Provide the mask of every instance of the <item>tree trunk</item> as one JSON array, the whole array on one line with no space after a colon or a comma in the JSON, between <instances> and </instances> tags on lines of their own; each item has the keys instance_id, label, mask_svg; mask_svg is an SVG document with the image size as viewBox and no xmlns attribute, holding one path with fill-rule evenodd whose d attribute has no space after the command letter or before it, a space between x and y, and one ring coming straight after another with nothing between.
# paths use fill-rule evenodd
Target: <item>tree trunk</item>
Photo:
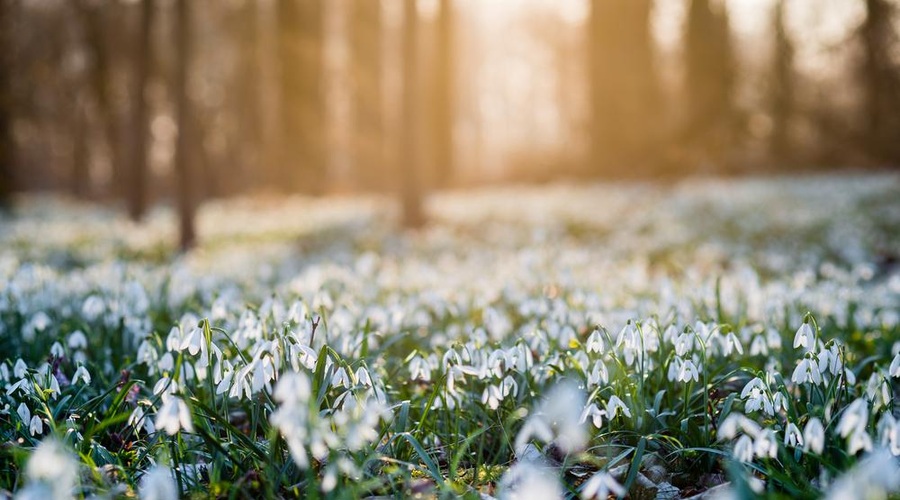
<instances>
[{"instance_id":1,"label":"tree trunk","mask_svg":"<svg viewBox=\"0 0 900 500\"><path fill-rule=\"evenodd\" d=\"M589 69L592 122L591 126L590 171L598 175L617 176L652 162L653 143L658 132L659 103L657 74L655 70L653 44L650 26L652 6L651 0L592 0L589 21Z\"/></svg>"},{"instance_id":2,"label":"tree trunk","mask_svg":"<svg viewBox=\"0 0 900 500\"><path fill-rule=\"evenodd\" d=\"M324 13L323 0L278 0L278 11L281 111L281 150L278 180L282 189L298 188L308 193L318 194L323 190L326 167L326 134L323 84L324 62Z\"/></svg>"},{"instance_id":3,"label":"tree trunk","mask_svg":"<svg viewBox=\"0 0 900 500\"><path fill-rule=\"evenodd\" d=\"M351 13L352 19L350 38L353 61L354 123L353 162L355 178L359 188L382 190L388 187L385 183L386 177L384 151L384 133L383 98L382 46L381 39L382 33L381 4L378 0L354 0Z\"/></svg>"},{"instance_id":4,"label":"tree trunk","mask_svg":"<svg viewBox=\"0 0 900 500\"><path fill-rule=\"evenodd\" d=\"M685 38L685 71L686 99L688 107L683 146L687 147L695 165L705 168L721 168L728 150L732 147L735 133L736 113L733 100L734 88L734 66L728 18L724 5L710 6L710 0L692 0L688 13Z\"/></svg>"},{"instance_id":5,"label":"tree trunk","mask_svg":"<svg viewBox=\"0 0 900 500\"><path fill-rule=\"evenodd\" d=\"M129 195L128 199L129 215L133 221L137 222L143 219L146 211L147 199L147 145L149 129L149 120L147 107L146 88L150 76L152 57L152 29L154 18L154 0L141 0L141 17L139 39L135 56L135 73L133 97L133 131L131 169L131 175L129 181Z\"/></svg>"},{"instance_id":6,"label":"tree trunk","mask_svg":"<svg viewBox=\"0 0 900 500\"><path fill-rule=\"evenodd\" d=\"M897 132L900 126L900 69L892 57L898 42L893 22L895 15L895 7L887 0L865 0L866 8L866 17L859 29L863 52L860 76L862 80L863 95L862 118L862 145L867 155L880 163L886 163L894 167L900 166L900 143Z\"/></svg>"},{"instance_id":7,"label":"tree trunk","mask_svg":"<svg viewBox=\"0 0 900 500\"><path fill-rule=\"evenodd\" d=\"M418 100L419 86L416 56L417 52L417 38L418 16L416 0L404 0L403 33L402 37L403 49L403 85L401 155L402 174L401 179L401 191L402 223L404 227L414 229L422 226L425 221L422 205L421 172L418 163L418 133L419 125Z\"/></svg>"},{"instance_id":8,"label":"tree trunk","mask_svg":"<svg viewBox=\"0 0 900 500\"><path fill-rule=\"evenodd\" d=\"M775 45L773 57L771 92L772 131L770 138L770 154L774 162L779 163L790 161L793 156L790 125L794 110L794 73L793 65L794 51L793 44L787 32L784 19L786 0L779 0L775 7L772 20L773 30L775 37Z\"/></svg>"},{"instance_id":9,"label":"tree trunk","mask_svg":"<svg viewBox=\"0 0 900 500\"><path fill-rule=\"evenodd\" d=\"M454 45L454 12L452 0L441 0L437 28L437 44L435 86L435 136L434 145L437 186L446 187L452 178L453 174L454 150L453 146L455 74L454 67L455 58Z\"/></svg>"},{"instance_id":10,"label":"tree trunk","mask_svg":"<svg viewBox=\"0 0 900 500\"><path fill-rule=\"evenodd\" d=\"M192 0L177 0L176 6L177 12L175 21L177 58L174 85L174 95L176 100L178 132L175 156L175 169L177 177L177 191L179 215L180 247L182 251L187 251L196 244L195 213L197 204L194 172L190 156L193 121L190 99L188 92L188 81L192 52L191 11L190 4Z\"/></svg>"},{"instance_id":11,"label":"tree trunk","mask_svg":"<svg viewBox=\"0 0 900 500\"><path fill-rule=\"evenodd\" d=\"M11 126L13 100L11 96L11 85L12 73L10 63L12 49L8 26L11 13L11 3L0 0L0 212L5 212L11 208L11 197L13 186L12 168L13 164L13 140Z\"/></svg>"}]
</instances>

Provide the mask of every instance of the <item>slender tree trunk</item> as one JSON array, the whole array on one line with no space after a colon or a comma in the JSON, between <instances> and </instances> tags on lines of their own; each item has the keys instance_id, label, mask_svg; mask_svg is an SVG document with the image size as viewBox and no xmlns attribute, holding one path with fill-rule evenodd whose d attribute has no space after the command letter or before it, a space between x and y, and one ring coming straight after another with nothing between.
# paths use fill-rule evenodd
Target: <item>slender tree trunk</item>
<instances>
[{"instance_id":1,"label":"slender tree trunk","mask_svg":"<svg viewBox=\"0 0 900 500\"><path fill-rule=\"evenodd\" d=\"M858 31L861 38L863 52L860 75L863 89L863 104L861 108L863 114L862 145L868 155L879 163L887 163L895 167L900 167L900 140L898 134L900 127L900 68L892 57L898 45L898 37L894 24L896 7L887 0L865 0L866 8L866 17Z\"/></svg>"},{"instance_id":2,"label":"slender tree trunk","mask_svg":"<svg viewBox=\"0 0 900 500\"><path fill-rule=\"evenodd\" d=\"M10 55L12 51L9 29L11 3L4 0L0 0L0 212L6 211L11 208L11 196L13 188L13 142L11 126L13 101L11 97L11 84L12 74L10 60Z\"/></svg>"},{"instance_id":3,"label":"slender tree trunk","mask_svg":"<svg viewBox=\"0 0 900 500\"><path fill-rule=\"evenodd\" d=\"M174 85L174 94L176 98L178 131L175 156L175 169L177 177L177 192L179 213L180 245L181 251L187 251L196 244L195 214L197 204L195 180L190 152L194 120L188 90L188 80L192 53L191 0L177 0L176 7L177 12L175 21L177 57Z\"/></svg>"},{"instance_id":4,"label":"slender tree trunk","mask_svg":"<svg viewBox=\"0 0 900 500\"><path fill-rule=\"evenodd\" d=\"M147 206L147 147L149 127L148 107L146 96L146 87L150 76L152 57L152 32L155 10L154 0L141 0L141 19L139 37L135 59L135 73L133 97L133 131L130 186L128 199L129 213L130 218L137 222L143 219Z\"/></svg>"},{"instance_id":5,"label":"slender tree trunk","mask_svg":"<svg viewBox=\"0 0 900 500\"><path fill-rule=\"evenodd\" d=\"M421 169L418 164L419 130L419 86L417 58L418 14L415 0L404 0L403 33L402 39L403 47L403 95L402 112L401 163L402 167L401 186L402 223L404 227L414 229L422 226L425 221L422 205L422 194Z\"/></svg>"},{"instance_id":6,"label":"slender tree trunk","mask_svg":"<svg viewBox=\"0 0 900 500\"><path fill-rule=\"evenodd\" d=\"M775 47L773 57L771 97L772 131L770 138L770 155L777 164L790 161L793 156L790 124L794 110L794 74L793 63L794 51L793 44L787 32L784 19L786 0L779 0L775 7L772 20L772 24L775 37Z\"/></svg>"},{"instance_id":7,"label":"slender tree trunk","mask_svg":"<svg viewBox=\"0 0 900 500\"><path fill-rule=\"evenodd\" d=\"M653 161L651 154L656 148L652 147L658 131L659 113L658 83L655 69L653 44L650 27L652 7L652 0L592 0L589 20L588 47L591 108L591 127L590 170L596 174L617 176Z\"/></svg>"},{"instance_id":8,"label":"slender tree trunk","mask_svg":"<svg viewBox=\"0 0 900 500\"><path fill-rule=\"evenodd\" d=\"M437 43L435 89L435 137L434 144L438 186L444 187L448 185L453 175L454 151L453 143L455 74L454 28L455 16L453 0L440 0L440 10L437 25Z\"/></svg>"},{"instance_id":9,"label":"slender tree trunk","mask_svg":"<svg viewBox=\"0 0 900 500\"><path fill-rule=\"evenodd\" d=\"M355 135L353 145L354 152L353 163L358 187L381 189L385 188L384 128L383 101L382 45L381 40L382 33L381 4L378 0L354 0L352 5L350 38L353 61L352 65L354 88L354 123Z\"/></svg>"},{"instance_id":10,"label":"slender tree trunk","mask_svg":"<svg viewBox=\"0 0 900 500\"><path fill-rule=\"evenodd\" d=\"M694 157L694 163L706 167L721 168L729 149L733 146L737 116L733 100L734 88L734 65L728 16L723 4L711 5L710 0L691 0L686 24L685 43L685 72L686 100L688 105L687 122L684 131L684 143Z\"/></svg>"},{"instance_id":11,"label":"slender tree trunk","mask_svg":"<svg viewBox=\"0 0 900 500\"><path fill-rule=\"evenodd\" d=\"M319 193L323 190L326 167L326 133L323 83L324 63L323 47L324 37L324 11L323 0L278 0L278 13L281 113L281 144L279 185L283 188L298 188L309 193Z\"/></svg>"}]
</instances>

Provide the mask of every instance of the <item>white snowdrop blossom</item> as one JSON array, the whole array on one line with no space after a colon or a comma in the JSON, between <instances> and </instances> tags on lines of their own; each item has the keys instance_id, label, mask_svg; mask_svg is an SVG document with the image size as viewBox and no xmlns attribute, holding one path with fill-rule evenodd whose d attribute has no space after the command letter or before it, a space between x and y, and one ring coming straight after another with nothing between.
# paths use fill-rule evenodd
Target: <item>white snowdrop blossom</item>
<instances>
[{"instance_id":1,"label":"white snowdrop blossom","mask_svg":"<svg viewBox=\"0 0 900 500\"><path fill-rule=\"evenodd\" d=\"M158 412L154 424L155 428L163 430L170 435L174 435L183 430L189 432L193 432L193 428L191 416L189 408L183 400L175 396L168 396L163 398L163 402L162 406Z\"/></svg>"},{"instance_id":2,"label":"white snowdrop blossom","mask_svg":"<svg viewBox=\"0 0 900 500\"><path fill-rule=\"evenodd\" d=\"M803 348L810 352L815 346L815 335L810 324L805 321L796 332L793 342L793 346L795 349L799 348Z\"/></svg>"},{"instance_id":3,"label":"white snowdrop blossom","mask_svg":"<svg viewBox=\"0 0 900 500\"><path fill-rule=\"evenodd\" d=\"M520 462L509 468L500 479L498 484L499 498L505 500L560 500L564 498L564 494L558 479L550 470L544 467L526 462Z\"/></svg>"},{"instance_id":4,"label":"white snowdrop blossom","mask_svg":"<svg viewBox=\"0 0 900 500\"><path fill-rule=\"evenodd\" d=\"M788 422L785 431L784 441L783 442L784 446L796 447L803 446L804 442L803 436L800 430L796 424L792 422Z\"/></svg>"},{"instance_id":5,"label":"white snowdrop blossom","mask_svg":"<svg viewBox=\"0 0 900 500\"><path fill-rule=\"evenodd\" d=\"M879 450L867 456L831 484L827 491L826 500L865 499L887 498L890 494L900 491L900 466L895 458L885 450Z\"/></svg>"},{"instance_id":6,"label":"white snowdrop blossom","mask_svg":"<svg viewBox=\"0 0 900 500\"><path fill-rule=\"evenodd\" d=\"M582 412L579 422L583 424L590 418L593 425L598 429L602 427L603 418L606 414L605 410L601 410L595 403L590 403Z\"/></svg>"},{"instance_id":7,"label":"white snowdrop blossom","mask_svg":"<svg viewBox=\"0 0 900 500\"><path fill-rule=\"evenodd\" d=\"M581 450L586 444L588 437L587 433L580 421L580 414L572 408L583 408L585 404L585 397L583 392L572 382L565 381L558 384L551 389L546 397L529 416L517 435L515 442L515 450L518 456L524 450L526 445L533 437L547 443L554 442L565 453Z\"/></svg>"},{"instance_id":8,"label":"white snowdrop blossom","mask_svg":"<svg viewBox=\"0 0 900 500\"><path fill-rule=\"evenodd\" d=\"M791 379L796 384L800 384L801 385L810 382L815 385L820 385L822 382L822 376L817 363L808 357L804 357L798 364L793 373Z\"/></svg>"},{"instance_id":9,"label":"white snowdrop blossom","mask_svg":"<svg viewBox=\"0 0 900 500\"><path fill-rule=\"evenodd\" d=\"M821 455L824 449L825 443L825 429L821 421L817 418L813 416L807 423L804 428L803 434L804 448L805 452L811 452L818 455Z\"/></svg>"},{"instance_id":10,"label":"white snowdrop blossom","mask_svg":"<svg viewBox=\"0 0 900 500\"><path fill-rule=\"evenodd\" d=\"M893 359L890 365L888 372L890 377L895 378L900 378L900 353L898 353Z\"/></svg>"},{"instance_id":11,"label":"white snowdrop blossom","mask_svg":"<svg viewBox=\"0 0 900 500\"><path fill-rule=\"evenodd\" d=\"M141 479L138 493L140 500L176 500L180 497L178 487L172 471L165 467L157 465L148 470Z\"/></svg>"},{"instance_id":12,"label":"white snowdrop blossom","mask_svg":"<svg viewBox=\"0 0 900 500\"><path fill-rule=\"evenodd\" d=\"M610 420L616 418L620 413L629 418L633 417L630 410L624 402L617 395L611 395L605 406L606 414Z\"/></svg>"},{"instance_id":13,"label":"white snowdrop blossom","mask_svg":"<svg viewBox=\"0 0 900 500\"><path fill-rule=\"evenodd\" d=\"M85 366L82 365L77 368L75 373L72 379L72 384L76 384L80 381L85 385L90 385L91 381L91 376Z\"/></svg>"},{"instance_id":14,"label":"white snowdrop blossom","mask_svg":"<svg viewBox=\"0 0 900 500\"><path fill-rule=\"evenodd\" d=\"M42 486L52 492L52 498L59 499L74 498L78 477L78 464L68 450L60 443L54 439L48 438L40 443L29 458L26 468L26 474L29 480L39 488Z\"/></svg>"},{"instance_id":15,"label":"white snowdrop blossom","mask_svg":"<svg viewBox=\"0 0 900 500\"><path fill-rule=\"evenodd\" d=\"M865 399L860 398L853 401L845 410L837 427L837 431L841 437L845 437L856 431L864 431L867 424L869 415L868 404Z\"/></svg>"},{"instance_id":16,"label":"white snowdrop blossom","mask_svg":"<svg viewBox=\"0 0 900 500\"><path fill-rule=\"evenodd\" d=\"M599 471L593 475L584 483L580 495L583 500L594 499L606 499L611 495L618 497L624 497L626 494L624 487L615 480L611 475L604 471Z\"/></svg>"},{"instance_id":17,"label":"white snowdrop blossom","mask_svg":"<svg viewBox=\"0 0 900 500\"><path fill-rule=\"evenodd\" d=\"M747 463L752 462L754 455L754 442L752 438L747 435L742 435L735 443L732 454L736 460Z\"/></svg>"}]
</instances>

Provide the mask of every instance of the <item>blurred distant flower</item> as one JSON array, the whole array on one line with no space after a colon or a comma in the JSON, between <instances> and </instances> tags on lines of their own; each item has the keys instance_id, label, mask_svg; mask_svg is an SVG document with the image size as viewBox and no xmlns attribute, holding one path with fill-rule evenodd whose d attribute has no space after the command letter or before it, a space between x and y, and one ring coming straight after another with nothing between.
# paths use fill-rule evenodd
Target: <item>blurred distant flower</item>
<instances>
[{"instance_id":1,"label":"blurred distant flower","mask_svg":"<svg viewBox=\"0 0 900 500\"><path fill-rule=\"evenodd\" d=\"M821 455L824 449L825 441L825 430L821 421L818 418L814 417L809 420L804 428L803 436L804 444L804 451L808 452L811 451L816 454Z\"/></svg>"},{"instance_id":2,"label":"blurred distant flower","mask_svg":"<svg viewBox=\"0 0 900 500\"><path fill-rule=\"evenodd\" d=\"M154 424L157 429L161 429L170 435L174 435L183 429L188 432L193 432L191 416L189 409L185 403L180 398L173 396L168 396L163 398L163 404L157 414Z\"/></svg>"},{"instance_id":3,"label":"blurred distant flower","mask_svg":"<svg viewBox=\"0 0 900 500\"><path fill-rule=\"evenodd\" d=\"M583 500L594 499L606 499L611 495L618 497L624 497L626 493L624 487L617 482L611 475L604 471L599 471L584 483L580 495Z\"/></svg>"},{"instance_id":4,"label":"blurred distant flower","mask_svg":"<svg viewBox=\"0 0 900 500\"><path fill-rule=\"evenodd\" d=\"M62 444L51 438L41 442L29 458L26 468L26 474L30 482L37 483L43 486L33 485L39 490L49 489L52 493L52 498L57 499L73 498L74 490L78 477L78 466L75 460ZM30 489L33 484L29 484Z\"/></svg>"},{"instance_id":5,"label":"blurred distant flower","mask_svg":"<svg viewBox=\"0 0 900 500\"><path fill-rule=\"evenodd\" d=\"M793 422L789 422L786 427L785 432L784 443L783 441L784 446L788 446L793 447L802 446L804 442L802 434L799 428Z\"/></svg>"},{"instance_id":6,"label":"blurred distant flower","mask_svg":"<svg viewBox=\"0 0 900 500\"><path fill-rule=\"evenodd\" d=\"M87 369L82 365L77 368L72 380L72 385L76 384L80 381L86 385L90 385L91 381L91 376Z\"/></svg>"},{"instance_id":7,"label":"blurred distant flower","mask_svg":"<svg viewBox=\"0 0 900 500\"><path fill-rule=\"evenodd\" d=\"M178 487L171 470L165 467L156 465L147 471L141 479L138 492L140 500L177 500L179 497Z\"/></svg>"}]
</instances>

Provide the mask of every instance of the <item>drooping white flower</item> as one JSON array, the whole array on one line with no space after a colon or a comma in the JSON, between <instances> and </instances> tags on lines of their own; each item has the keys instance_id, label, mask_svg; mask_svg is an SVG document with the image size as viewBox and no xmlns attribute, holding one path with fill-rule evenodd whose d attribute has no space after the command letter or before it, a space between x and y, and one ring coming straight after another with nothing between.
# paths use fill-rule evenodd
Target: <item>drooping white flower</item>
<instances>
[{"instance_id":1,"label":"drooping white flower","mask_svg":"<svg viewBox=\"0 0 900 500\"><path fill-rule=\"evenodd\" d=\"M556 500L564 498L562 489L557 478L548 468L526 462L519 462L508 469L503 475L498 483L499 497L505 500Z\"/></svg>"},{"instance_id":2,"label":"drooping white flower","mask_svg":"<svg viewBox=\"0 0 900 500\"><path fill-rule=\"evenodd\" d=\"M732 439L737 436L739 430L745 434L755 437L762 431L761 427L754 421L739 413L732 413L718 426L718 439Z\"/></svg>"},{"instance_id":3,"label":"drooping white flower","mask_svg":"<svg viewBox=\"0 0 900 500\"><path fill-rule=\"evenodd\" d=\"M591 403L583 410L579 420L581 423L585 423L589 417L590 418L594 426L599 429L602 426L603 416L607 414L604 410L600 410L598 406L594 403Z\"/></svg>"},{"instance_id":4,"label":"drooping white flower","mask_svg":"<svg viewBox=\"0 0 900 500\"><path fill-rule=\"evenodd\" d=\"M20 403L17 409L17 413L19 417L24 424L28 424L31 419L31 413L29 408L24 403Z\"/></svg>"},{"instance_id":5,"label":"drooping white flower","mask_svg":"<svg viewBox=\"0 0 900 500\"><path fill-rule=\"evenodd\" d=\"M815 335L809 323L805 321L796 332L793 343L793 348L804 348L808 351L812 350L815 346Z\"/></svg>"},{"instance_id":6,"label":"drooping white flower","mask_svg":"<svg viewBox=\"0 0 900 500\"><path fill-rule=\"evenodd\" d=\"M601 333L599 329L595 329L591 334L588 339L586 345L586 351L589 353L593 352L599 354L603 352L604 348L604 344L603 339Z\"/></svg>"},{"instance_id":7,"label":"drooping white flower","mask_svg":"<svg viewBox=\"0 0 900 500\"><path fill-rule=\"evenodd\" d=\"M869 415L868 404L865 399L859 398L854 401L845 409L837 428L837 431L841 437L846 437L852 433L860 430L864 431L867 424Z\"/></svg>"},{"instance_id":8,"label":"drooping white flower","mask_svg":"<svg viewBox=\"0 0 900 500\"><path fill-rule=\"evenodd\" d=\"M789 422L786 427L785 431L785 435L783 443L787 448L787 446L794 447L803 446L804 443L803 436L799 428L793 422Z\"/></svg>"},{"instance_id":9,"label":"drooping white flower","mask_svg":"<svg viewBox=\"0 0 900 500\"><path fill-rule=\"evenodd\" d=\"M573 382L564 381L553 387L549 392L545 400L541 401L535 410L528 418L516 437L514 450L518 454L525 450L525 446L533 437L545 442L554 442L565 453L577 451L583 448L589 436L580 421L580 416L577 411L573 412L571 408L583 408L585 404L585 395Z\"/></svg>"},{"instance_id":10,"label":"drooping white flower","mask_svg":"<svg viewBox=\"0 0 900 500\"><path fill-rule=\"evenodd\" d=\"M27 463L26 472L29 481L42 484L52 491L52 497L56 499L73 498L78 476L78 464L64 446L54 439L50 438L41 442L32 454Z\"/></svg>"},{"instance_id":11,"label":"drooping white flower","mask_svg":"<svg viewBox=\"0 0 900 500\"><path fill-rule=\"evenodd\" d=\"M808 382L818 385L822 383L822 376L817 363L813 360L805 356L798 364L793 373L791 379L796 384L804 384Z\"/></svg>"},{"instance_id":12,"label":"drooping white flower","mask_svg":"<svg viewBox=\"0 0 900 500\"><path fill-rule=\"evenodd\" d=\"M883 447L888 450L895 456L900 456L900 422L889 413L885 412L879 422L877 428L879 439L879 444Z\"/></svg>"},{"instance_id":13,"label":"drooping white flower","mask_svg":"<svg viewBox=\"0 0 900 500\"><path fill-rule=\"evenodd\" d=\"M900 353L898 353L893 359L890 365L888 373L890 377L896 378L900 378Z\"/></svg>"},{"instance_id":14,"label":"drooping white flower","mask_svg":"<svg viewBox=\"0 0 900 500\"><path fill-rule=\"evenodd\" d=\"M165 467L157 465L153 467L141 478L140 485L138 492L141 500L177 500L179 497L178 487L171 470Z\"/></svg>"},{"instance_id":15,"label":"drooping white flower","mask_svg":"<svg viewBox=\"0 0 900 500\"><path fill-rule=\"evenodd\" d=\"M614 419L620 413L624 414L628 419L632 417L630 410L624 402L617 395L611 395L605 406L605 410L609 419Z\"/></svg>"},{"instance_id":16,"label":"drooping white flower","mask_svg":"<svg viewBox=\"0 0 900 500\"><path fill-rule=\"evenodd\" d=\"M44 426L43 420L37 415L33 415L30 421L29 428L29 432L31 436L39 435L43 434Z\"/></svg>"},{"instance_id":17,"label":"drooping white flower","mask_svg":"<svg viewBox=\"0 0 900 500\"><path fill-rule=\"evenodd\" d=\"M594 499L606 499L611 495L618 497L624 497L626 493L624 487L617 482L610 474L605 471L600 471L595 474L583 484L580 495L583 500Z\"/></svg>"},{"instance_id":18,"label":"drooping white flower","mask_svg":"<svg viewBox=\"0 0 900 500\"><path fill-rule=\"evenodd\" d=\"M91 381L91 376L86 367L82 365L77 368L72 380L72 385L76 384L80 381L86 385L90 385Z\"/></svg>"},{"instance_id":19,"label":"drooping white flower","mask_svg":"<svg viewBox=\"0 0 900 500\"><path fill-rule=\"evenodd\" d=\"M745 400L745 412L752 412L762 410L769 415L774 415L774 406L772 401L767 392L767 386L758 376L746 384L741 393L741 398Z\"/></svg>"},{"instance_id":20,"label":"drooping white flower","mask_svg":"<svg viewBox=\"0 0 900 500\"><path fill-rule=\"evenodd\" d=\"M858 428L852 432L847 442L847 450L849 455L855 455L860 451L872 451L873 443L871 437L864 428Z\"/></svg>"},{"instance_id":21,"label":"drooping white flower","mask_svg":"<svg viewBox=\"0 0 900 500\"><path fill-rule=\"evenodd\" d=\"M804 428L803 435L804 445L804 451L809 452L811 451L817 455L821 455L824 449L825 441L825 430L821 421L818 418L814 417L809 420Z\"/></svg>"},{"instance_id":22,"label":"drooping white flower","mask_svg":"<svg viewBox=\"0 0 900 500\"><path fill-rule=\"evenodd\" d=\"M688 359L683 361L680 368L678 376L678 380L686 383L692 380L695 382L699 381L699 371L697 367L692 360Z\"/></svg>"},{"instance_id":23,"label":"drooping white flower","mask_svg":"<svg viewBox=\"0 0 900 500\"><path fill-rule=\"evenodd\" d=\"M754 441L754 452L757 457L762 458L776 458L778 448L777 443L777 439L773 430L769 429L763 429L756 437Z\"/></svg>"},{"instance_id":24,"label":"drooping white flower","mask_svg":"<svg viewBox=\"0 0 900 500\"><path fill-rule=\"evenodd\" d=\"M24 361L20 358L14 363L13 373L15 377L20 379L25 377L28 368Z\"/></svg>"},{"instance_id":25,"label":"drooping white flower","mask_svg":"<svg viewBox=\"0 0 900 500\"><path fill-rule=\"evenodd\" d=\"M193 432L193 428L190 411L186 404L183 400L175 396L168 396L163 399L163 404L157 414L154 424L157 429L161 429L170 435L175 435L182 429L188 432Z\"/></svg>"},{"instance_id":26,"label":"drooping white flower","mask_svg":"<svg viewBox=\"0 0 900 500\"><path fill-rule=\"evenodd\" d=\"M900 490L900 466L892 455L884 450L879 450L865 457L855 466L831 484L828 490L826 500L840 500L861 498L865 499L880 498L886 498L891 494Z\"/></svg>"},{"instance_id":27,"label":"drooping white flower","mask_svg":"<svg viewBox=\"0 0 900 500\"><path fill-rule=\"evenodd\" d=\"M737 441L734 446L732 454L736 460L747 463L753 461L754 451L754 440L747 435L742 435Z\"/></svg>"}]
</instances>

